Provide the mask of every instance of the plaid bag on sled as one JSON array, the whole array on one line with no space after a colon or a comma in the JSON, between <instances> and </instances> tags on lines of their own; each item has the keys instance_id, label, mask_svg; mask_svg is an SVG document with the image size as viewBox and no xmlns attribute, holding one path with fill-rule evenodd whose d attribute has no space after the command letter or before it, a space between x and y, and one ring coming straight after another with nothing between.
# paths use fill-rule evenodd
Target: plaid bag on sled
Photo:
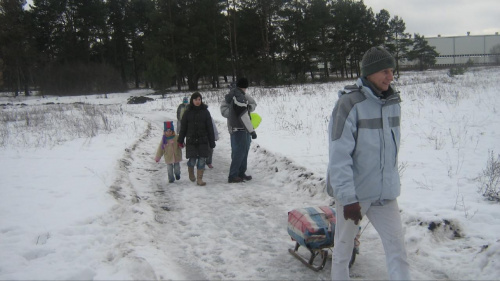
<instances>
[{"instance_id":1,"label":"plaid bag on sled","mask_svg":"<svg viewBox=\"0 0 500 281\"><path fill-rule=\"evenodd\" d=\"M317 249L325 247L329 247L333 245L334 229L336 222L336 214L335 209L327 206L321 207L311 207L299 209L295 209L289 212L288 213L288 232L292 239L292 240L296 241L301 245L311 249Z\"/></svg>"}]
</instances>

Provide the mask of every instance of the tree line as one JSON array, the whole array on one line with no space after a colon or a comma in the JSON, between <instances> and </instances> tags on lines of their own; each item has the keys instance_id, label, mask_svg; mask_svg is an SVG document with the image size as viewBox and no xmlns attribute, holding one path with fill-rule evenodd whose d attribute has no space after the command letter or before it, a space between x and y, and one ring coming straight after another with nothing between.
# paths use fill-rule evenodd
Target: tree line
<instances>
[{"instance_id":1,"label":"tree line","mask_svg":"<svg viewBox=\"0 0 500 281\"><path fill-rule=\"evenodd\" d=\"M87 0L34 0L28 6L25 0L0 0L0 74L0 87L5 90L28 94L33 87L43 93L63 95L114 92L144 86L164 91L170 88L197 90L201 81L207 81L214 89L243 75L258 85L277 85L360 76L359 63L365 50L374 45L384 45L400 61L404 59L418 60L421 68L434 64L437 54L421 35L406 33L404 20L397 16L391 17L387 9L375 13L361 1L347 0Z\"/></svg>"}]
</instances>

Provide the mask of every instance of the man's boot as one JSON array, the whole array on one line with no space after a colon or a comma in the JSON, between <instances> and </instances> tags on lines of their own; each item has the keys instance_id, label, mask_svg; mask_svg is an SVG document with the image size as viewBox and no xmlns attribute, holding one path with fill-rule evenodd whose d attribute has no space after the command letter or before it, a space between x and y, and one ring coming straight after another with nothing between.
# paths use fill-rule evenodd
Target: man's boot
<instances>
[{"instance_id":1,"label":"man's boot","mask_svg":"<svg viewBox=\"0 0 500 281\"><path fill-rule=\"evenodd\" d=\"M207 183L202 181L204 172L204 169L198 169L197 172L197 185L201 186L205 186L206 184Z\"/></svg>"},{"instance_id":2,"label":"man's boot","mask_svg":"<svg viewBox=\"0 0 500 281\"><path fill-rule=\"evenodd\" d=\"M189 167L188 165L188 173L190 181L194 182L196 179L194 173L194 167Z\"/></svg>"}]
</instances>

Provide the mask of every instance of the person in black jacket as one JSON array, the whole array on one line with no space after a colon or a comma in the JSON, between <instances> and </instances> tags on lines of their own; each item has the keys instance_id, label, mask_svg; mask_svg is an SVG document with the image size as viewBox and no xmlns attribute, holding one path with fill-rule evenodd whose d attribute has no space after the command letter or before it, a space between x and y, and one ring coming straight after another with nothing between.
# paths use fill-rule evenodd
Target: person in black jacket
<instances>
[{"instance_id":1,"label":"person in black jacket","mask_svg":"<svg viewBox=\"0 0 500 281\"><path fill-rule=\"evenodd\" d=\"M196 92L191 95L190 102L182 117L180 132L178 138L178 144L181 148L184 147L184 140L185 138L186 150L186 158L189 159L187 163L188 167L188 172L189 178L192 182L196 181L198 185L203 186L207 184L202 180L206 162L206 159L209 155L209 149L216 147L212 119L208 107L208 106L203 103L201 94ZM194 170L195 165L197 168L197 174L195 179Z\"/></svg>"}]
</instances>

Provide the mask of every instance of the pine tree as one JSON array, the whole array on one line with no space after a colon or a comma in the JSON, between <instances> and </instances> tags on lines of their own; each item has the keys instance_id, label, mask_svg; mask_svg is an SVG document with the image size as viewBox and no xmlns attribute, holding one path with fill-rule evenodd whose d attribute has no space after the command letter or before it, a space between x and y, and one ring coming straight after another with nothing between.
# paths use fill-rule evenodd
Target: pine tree
<instances>
[{"instance_id":1,"label":"pine tree","mask_svg":"<svg viewBox=\"0 0 500 281\"><path fill-rule=\"evenodd\" d=\"M408 59L412 61L417 59L419 63L419 70L422 71L429 67L434 65L436 62L436 57L439 56L439 53L435 51L435 47L430 46L424 36L420 36L419 34L414 34L414 43L413 48L408 54Z\"/></svg>"},{"instance_id":2,"label":"pine tree","mask_svg":"<svg viewBox=\"0 0 500 281\"><path fill-rule=\"evenodd\" d=\"M3 66L3 78L4 82L8 88L14 91L16 96L23 90L27 97L30 93L29 87L32 80L32 62L36 54L36 50L32 41L32 33L30 27L30 19L29 15L23 8L27 2L23 0L0 0L0 56Z\"/></svg>"},{"instance_id":3,"label":"pine tree","mask_svg":"<svg viewBox=\"0 0 500 281\"><path fill-rule=\"evenodd\" d=\"M396 16L388 22L390 27L389 36L386 45L388 51L394 55L396 62L396 70L395 68L396 75L399 79L400 73L399 63L407 58L409 48L412 44L412 42L410 34L405 32L406 28L405 23L402 18Z\"/></svg>"}]
</instances>

